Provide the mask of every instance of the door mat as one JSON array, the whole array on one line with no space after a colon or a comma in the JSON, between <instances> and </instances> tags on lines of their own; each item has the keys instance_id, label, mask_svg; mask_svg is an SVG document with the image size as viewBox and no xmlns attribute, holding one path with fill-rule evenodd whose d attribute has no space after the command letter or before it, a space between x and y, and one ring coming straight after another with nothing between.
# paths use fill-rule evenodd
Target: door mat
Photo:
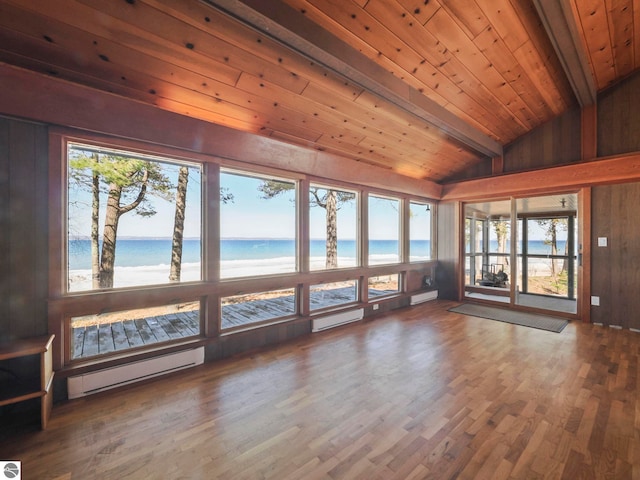
<instances>
[{"instance_id":1,"label":"door mat","mask_svg":"<svg viewBox=\"0 0 640 480\"><path fill-rule=\"evenodd\" d=\"M449 309L449 311L477 317L500 321L517 325L540 329L552 332L559 333L566 327L568 321L564 319L537 314L510 310L506 309L474 304L465 303L453 308Z\"/></svg>"}]
</instances>

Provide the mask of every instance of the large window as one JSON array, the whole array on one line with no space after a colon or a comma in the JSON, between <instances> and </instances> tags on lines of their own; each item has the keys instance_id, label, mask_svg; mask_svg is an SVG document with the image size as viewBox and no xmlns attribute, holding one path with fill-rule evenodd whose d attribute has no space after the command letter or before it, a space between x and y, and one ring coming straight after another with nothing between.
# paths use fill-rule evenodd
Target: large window
<instances>
[{"instance_id":1,"label":"large window","mask_svg":"<svg viewBox=\"0 0 640 480\"><path fill-rule=\"evenodd\" d=\"M369 195L368 215L369 249L368 261L369 265L391 264L400 262L400 202L398 199Z\"/></svg>"},{"instance_id":2,"label":"large window","mask_svg":"<svg viewBox=\"0 0 640 480\"><path fill-rule=\"evenodd\" d=\"M67 257L67 290L71 292L201 280L201 169L198 165L86 145L70 144L68 148Z\"/></svg>"},{"instance_id":3,"label":"large window","mask_svg":"<svg viewBox=\"0 0 640 480\"><path fill-rule=\"evenodd\" d=\"M352 192L312 184L309 191L310 245L310 270L332 269L356 266L358 257L357 232L357 195Z\"/></svg>"},{"instance_id":4,"label":"large window","mask_svg":"<svg viewBox=\"0 0 640 480\"><path fill-rule=\"evenodd\" d=\"M432 206L427 203L412 202L410 202L409 222L410 241L409 248L410 262L427 261L431 259L431 254Z\"/></svg>"},{"instance_id":5,"label":"large window","mask_svg":"<svg viewBox=\"0 0 640 480\"><path fill-rule=\"evenodd\" d=\"M379 302L415 287L403 283L432 258L432 204L402 194L370 193L366 187L332 185L330 181L269 169L246 170L248 164L227 162L218 166L215 159L199 154L188 157L180 151L162 147L154 148L128 141L116 146L89 135L72 137L52 132L52 143L65 145L64 167L52 169L51 192L66 182L66 190L50 209L52 250L61 254L51 255L50 298L56 332L62 340L64 366L99 361L102 356L119 357L220 333L227 334L299 318L300 314L320 315L329 311L354 308L362 302Z\"/></svg>"},{"instance_id":6,"label":"large window","mask_svg":"<svg viewBox=\"0 0 640 480\"><path fill-rule=\"evenodd\" d=\"M220 242L221 268L221 278L243 277L296 272L296 183L288 180L266 177L252 176L235 172L225 171L220 174L221 198Z\"/></svg>"}]
</instances>

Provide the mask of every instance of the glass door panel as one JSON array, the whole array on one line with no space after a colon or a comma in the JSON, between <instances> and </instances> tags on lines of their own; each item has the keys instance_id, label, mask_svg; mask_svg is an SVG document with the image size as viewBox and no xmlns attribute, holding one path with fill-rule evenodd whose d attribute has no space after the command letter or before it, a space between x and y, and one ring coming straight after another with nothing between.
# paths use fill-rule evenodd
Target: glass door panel
<instances>
[{"instance_id":1,"label":"glass door panel","mask_svg":"<svg viewBox=\"0 0 640 480\"><path fill-rule=\"evenodd\" d=\"M518 231L519 239L517 257L516 294L515 303L520 305L570 313L577 313L576 292L577 288L576 279L577 268L576 245L577 194L561 194L555 195L517 199L516 204Z\"/></svg>"},{"instance_id":2,"label":"glass door panel","mask_svg":"<svg viewBox=\"0 0 640 480\"><path fill-rule=\"evenodd\" d=\"M511 204L509 200L492 202L465 204L465 296L503 302L509 302L510 278L510 216Z\"/></svg>"},{"instance_id":3,"label":"glass door panel","mask_svg":"<svg viewBox=\"0 0 640 480\"><path fill-rule=\"evenodd\" d=\"M470 299L474 298L569 313L577 313L577 257L576 242L578 229L577 220L578 195L574 193L552 195L488 202L469 203L465 205L465 248L464 269L465 281L464 296Z\"/></svg>"}]
</instances>

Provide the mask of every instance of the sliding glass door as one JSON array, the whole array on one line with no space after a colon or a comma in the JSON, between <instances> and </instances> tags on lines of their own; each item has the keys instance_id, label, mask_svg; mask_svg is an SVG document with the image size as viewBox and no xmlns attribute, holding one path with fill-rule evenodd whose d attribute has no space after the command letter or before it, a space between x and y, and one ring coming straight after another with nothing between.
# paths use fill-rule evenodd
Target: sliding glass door
<instances>
[{"instance_id":1,"label":"sliding glass door","mask_svg":"<svg viewBox=\"0 0 640 480\"><path fill-rule=\"evenodd\" d=\"M577 301L578 294L577 275L578 201L576 192L487 202L469 203L465 205L465 298L504 303L567 313L577 313Z\"/></svg>"}]
</instances>

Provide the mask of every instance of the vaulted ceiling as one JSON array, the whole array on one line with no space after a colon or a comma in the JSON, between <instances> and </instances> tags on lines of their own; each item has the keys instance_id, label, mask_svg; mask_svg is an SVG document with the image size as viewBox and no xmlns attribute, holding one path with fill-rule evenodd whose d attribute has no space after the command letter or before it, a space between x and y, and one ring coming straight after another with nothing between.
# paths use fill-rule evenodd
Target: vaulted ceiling
<instances>
[{"instance_id":1,"label":"vaulted ceiling","mask_svg":"<svg viewBox=\"0 0 640 480\"><path fill-rule=\"evenodd\" d=\"M503 146L572 107L594 103L596 93L638 69L640 60L640 3L629 0L108 0L0 0L0 61L22 67L214 123L327 152L409 176L441 182L501 154Z\"/></svg>"}]
</instances>

